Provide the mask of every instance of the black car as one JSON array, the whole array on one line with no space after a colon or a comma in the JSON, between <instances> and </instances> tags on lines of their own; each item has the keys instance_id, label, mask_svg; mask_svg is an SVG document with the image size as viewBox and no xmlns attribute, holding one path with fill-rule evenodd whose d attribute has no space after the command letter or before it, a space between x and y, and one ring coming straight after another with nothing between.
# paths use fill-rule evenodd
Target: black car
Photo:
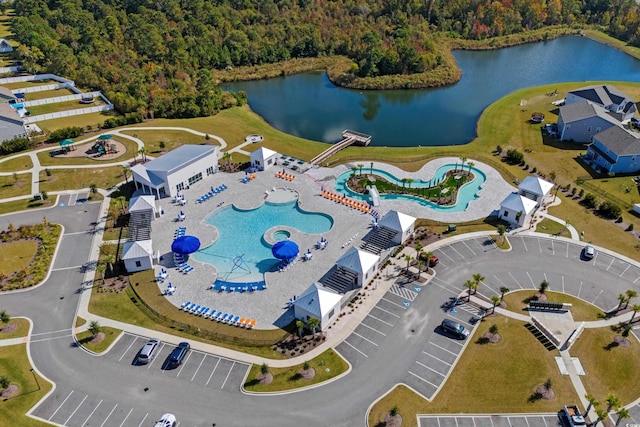
<instances>
[{"instance_id":1,"label":"black car","mask_svg":"<svg viewBox=\"0 0 640 427\"><path fill-rule=\"evenodd\" d=\"M182 342L171 352L169 359L169 364L173 366L177 366L181 364L190 349L190 344L187 342Z\"/></svg>"}]
</instances>

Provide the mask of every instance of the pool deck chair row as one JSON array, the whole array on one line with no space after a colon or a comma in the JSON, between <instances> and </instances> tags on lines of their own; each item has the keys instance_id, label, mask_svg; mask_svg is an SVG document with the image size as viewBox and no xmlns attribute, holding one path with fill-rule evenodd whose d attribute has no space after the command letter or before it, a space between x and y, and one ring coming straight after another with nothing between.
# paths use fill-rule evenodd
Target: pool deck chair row
<instances>
[{"instance_id":1,"label":"pool deck chair row","mask_svg":"<svg viewBox=\"0 0 640 427\"><path fill-rule=\"evenodd\" d=\"M237 316L203 306L187 301L178 308L183 311L203 318L238 327L252 328L256 325L257 321L254 319Z\"/></svg>"}]
</instances>

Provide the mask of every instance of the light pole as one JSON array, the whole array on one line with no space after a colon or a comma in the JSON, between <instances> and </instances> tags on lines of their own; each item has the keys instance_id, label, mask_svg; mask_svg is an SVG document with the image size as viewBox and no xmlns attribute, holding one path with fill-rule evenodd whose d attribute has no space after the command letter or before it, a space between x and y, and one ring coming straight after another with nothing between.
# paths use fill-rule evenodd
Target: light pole
<instances>
[{"instance_id":1,"label":"light pole","mask_svg":"<svg viewBox=\"0 0 640 427\"><path fill-rule=\"evenodd\" d=\"M34 370L35 369L31 368L30 371L33 375L33 376L38 388L38 391L42 390L41 389L40 385Z\"/></svg>"}]
</instances>

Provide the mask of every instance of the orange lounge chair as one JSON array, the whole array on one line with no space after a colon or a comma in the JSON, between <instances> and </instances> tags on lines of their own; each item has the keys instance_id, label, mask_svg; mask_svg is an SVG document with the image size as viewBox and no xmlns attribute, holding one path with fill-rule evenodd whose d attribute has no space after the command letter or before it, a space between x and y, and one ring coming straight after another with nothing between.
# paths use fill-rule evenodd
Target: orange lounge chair
<instances>
[{"instance_id":1,"label":"orange lounge chair","mask_svg":"<svg viewBox=\"0 0 640 427\"><path fill-rule=\"evenodd\" d=\"M246 319L243 317L242 317L237 324L237 326L244 327Z\"/></svg>"}]
</instances>

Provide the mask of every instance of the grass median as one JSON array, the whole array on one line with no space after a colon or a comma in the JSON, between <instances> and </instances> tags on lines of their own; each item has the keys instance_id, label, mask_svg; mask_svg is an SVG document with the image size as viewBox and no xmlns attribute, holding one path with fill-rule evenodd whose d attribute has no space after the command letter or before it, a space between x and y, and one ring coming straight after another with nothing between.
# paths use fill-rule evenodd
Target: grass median
<instances>
[{"instance_id":1,"label":"grass median","mask_svg":"<svg viewBox=\"0 0 640 427\"><path fill-rule=\"evenodd\" d=\"M54 204L56 199L53 196L47 200L34 201L31 197L19 200L8 202L0 203L0 214L13 213L26 210L42 209L50 207ZM47 215L44 212L43 215Z\"/></svg>"},{"instance_id":2,"label":"grass median","mask_svg":"<svg viewBox=\"0 0 640 427\"><path fill-rule=\"evenodd\" d=\"M449 378L431 403L404 386L397 387L372 407L369 417L369 425L373 426L383 420L386 413L396 406L403 419L403 426L417 427L415 414L456 413L522 413L555 412L565 403L579 401L569 378L560 374L553 357L560 355L557 351L547 351L525 327L523 322L501 316L489 320L485 320L475 332ZM555 400L531 399L538 386L545 383L550 378L555 392ZM499 344L481 344L477 341L493 324L497 324L502 340Z\"/></svg>"},{"instance_id":3,"label":"grass median","mask_svg":"<svg viewBox=\"0 0 640 427\"><path fill-rule=\"evenodd\" d=\"M30 323L28 319L24 318L11 318L8 324L17 324L16 329L10 332L5 333L5 332L0 333L0 340L7 339L17 338L22 337L26 337L29 332ZM7 326L7 324L1 324L0 322L0 330Z\"/></svg>"},{"instance_id":4,"label":"grass median","mask_svg":"<svg viewBox=\"0 0 640 427\"><path fill-rule=\"evenodd\" d=\"M32 173L14 173L14 175L4 176L0 176L0 199L22 196L31 194L32 190L31 181Z\"/></svg>"},{"instance_id":5,"label":"grass median","mask_svg":"<svg viewBox=\"0 0 640 427\"><path fill-rule=\"evenodd\" d=\"M40 190L49 192L54 191L60 191L73 189L88 188L91 184L95 184L100 188L109 188L122 181L122 167L115 166L107 167L101 167L98 165L94 168L85 168L51 169L51 176L47 177L45 171L40 171Z\"/></svg>"},{"instance_id":6,"label":"grass median","mask_svg":"<svg viewBox=\"0 0 640 427\"><path fill-rule=\"evenodd\" d=\"M104 334L104 338L101 340L95 340L93 334L88 330L76 334L76 338L81 345L92 352L100 354L106 350L122 332L120 329L104 326L100 326L100 332Z\"/></svg>"},{"instance_id":7,"label":"grass median","mask_svg":"<svg viewBox=\"0 0 640 427\"><path fill-rule=\"evenodd\" d=\"M574 320L578 322L585 321L592 321L601 320L605 314L603 310L598 307L583 300L567 294L551 291L545 291L549 302L558 302L572 304L570 311ZM519 290L508 293L504 297L504 301L507 305L508 310L520 313L526 312L526 308L530 299L536 291L534 290Z\"/></svg>"}]
</instances>

